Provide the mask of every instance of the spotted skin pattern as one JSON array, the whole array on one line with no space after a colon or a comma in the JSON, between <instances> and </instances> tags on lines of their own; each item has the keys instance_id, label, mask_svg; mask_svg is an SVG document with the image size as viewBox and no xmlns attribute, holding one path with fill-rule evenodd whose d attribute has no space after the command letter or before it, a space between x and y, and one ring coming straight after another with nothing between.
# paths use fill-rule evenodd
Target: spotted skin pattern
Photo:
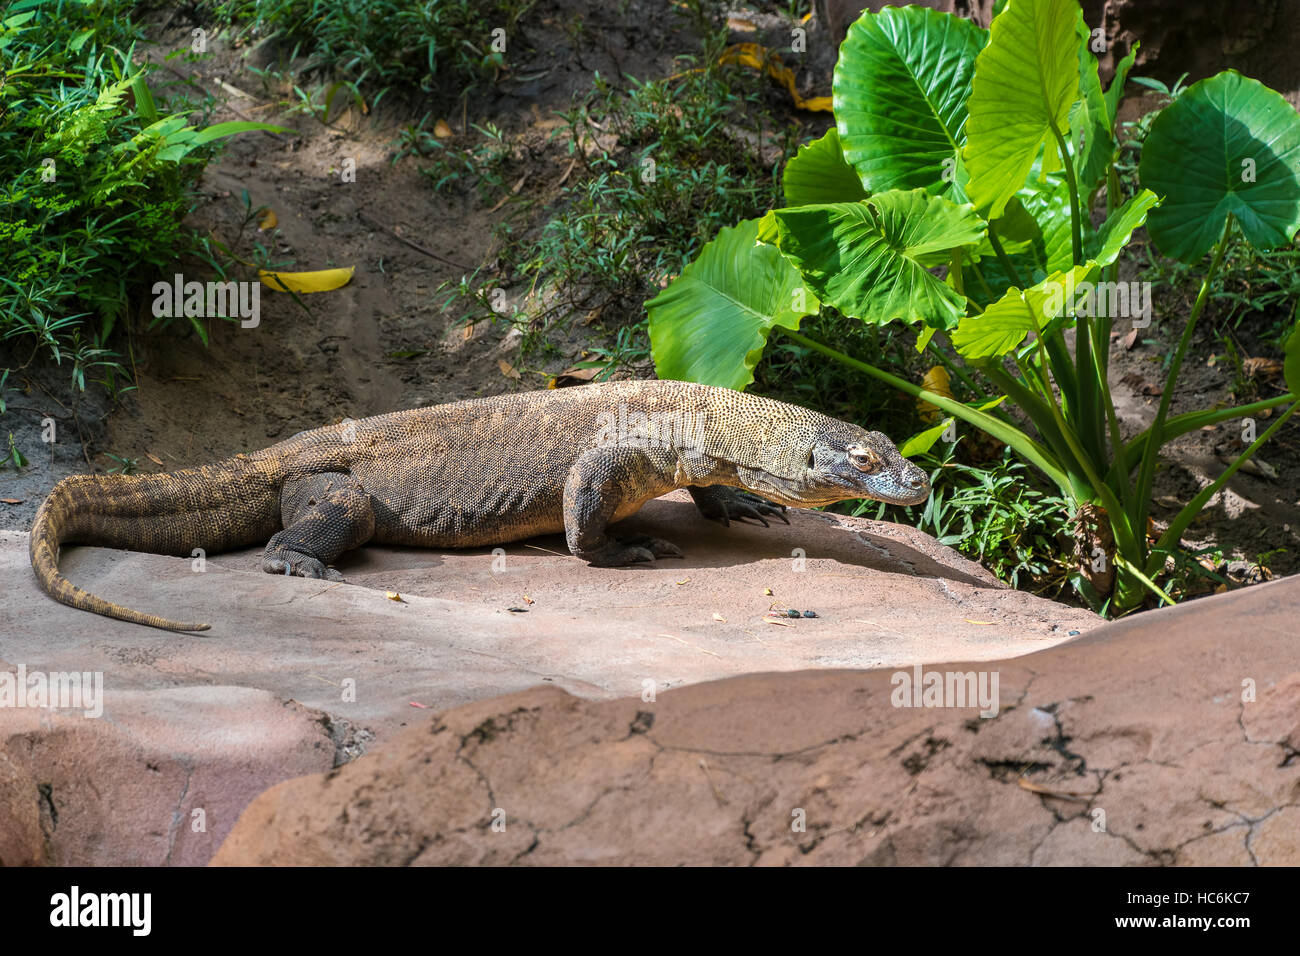
<instances>
[{"instance_id":1,"label":"spotted skin pattern","mask_svg":"<svg viewBox=\"0 0 1300 956\"><path fill-rule=\"evenodd\" d=\"M780 518L786 506L819 506L854 497L916 505L930 493L927 475L901 457L888 437L796 406L722 388L672 381L629 381L496 396L348 421L304 432L262 451L191 469L155 475L80 475L59 481L36 514L30 539L31 564L43 590L64 604L134 623L181 631L207 630L207 623L178 622L113 604L72 585L57 569L60 546L75 543L175 555L212 554L268 541L262 567L270 573L342 580L330 566L341 554L368 542L441 548L488 546L563 531L572 554L598 566L615 566L681 555L675 544L657 538L612 536L607 526L636 512L645 502L678 488L687 488L704 517L721 522Z\"/></svg>"}]
</instances>

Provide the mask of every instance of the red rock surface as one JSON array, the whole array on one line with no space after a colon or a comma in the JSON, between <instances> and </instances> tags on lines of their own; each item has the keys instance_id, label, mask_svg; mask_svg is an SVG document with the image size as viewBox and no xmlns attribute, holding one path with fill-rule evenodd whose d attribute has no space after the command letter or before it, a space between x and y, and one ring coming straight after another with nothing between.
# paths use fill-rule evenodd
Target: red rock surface
<instances>
[{"instance_id":1,"label":"red rock surface","mask_svg":"<svg viewBox=\"0 0 1300 956\"><path fill-rule=\"evenodd\" d=\"M550 684L587 699L638 695L647 681L663 689L749 673L820 668L888 666L960 658L994 659L1047 647L1100 623L1089 613L1002 587L983 569L909 527L800 512L789 526L723 528L700 518L683 495L651 503L629 526L671 538L686 548L687 558L631 569L594 569L566 554L560 537L509 546L501 552L366 548L341 567L352 583L342 585L263 574L259 549L211 557L201 574L185 559L98 549L68 549L62 564L74 583L129 606L212 622L210 633L175 634L127 624L61 606L39 591L27 565L27 536L0 531L0 670L101 672L105 680L103 718L0 707L0 860L88 864L206 862L251 798L280 780L332 767L432 712ZM773 602L816 610L820 616L775 627L761 615ZM206 833L188 829L193 809L206 810Z\"/></svg>"},{"instance_id":2,"label":"red rock surface","mask_svg":"<svg viewBox=\"0 0 1300 956\"><path fill-rule=\"evenodd\" d=\"M1292 865L1300 863L1300 579L1292 578L1113 623L1064 645L1003 663L935 666L941 671L995 670L999 675L1001 711L985 720L972 709L891 707L891 672L831 671L752 675L670 691L656 700L585 701L556 688L539 688L434 714L347 767L279 784L250 805L213 861L218 864L891 864Z\"/></svg>"}]
</instances>

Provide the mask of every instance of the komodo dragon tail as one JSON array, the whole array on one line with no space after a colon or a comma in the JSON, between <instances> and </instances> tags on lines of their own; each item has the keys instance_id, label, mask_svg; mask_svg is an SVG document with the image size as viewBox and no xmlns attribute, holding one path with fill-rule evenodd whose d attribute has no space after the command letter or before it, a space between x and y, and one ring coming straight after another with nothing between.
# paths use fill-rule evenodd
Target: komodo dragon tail
<instances>
[{"instance_id":1,"label":"komodo dragon tail","mask_svg":"<svg viewBox=\"0 0 1300 956\"><path fill-rule=\"evenodd\" d=\"M204 631L210 627L205 623L179 622L126 608L77 588L58 569L60 546L68 542L190 557L195 547L214 552L265 541L279 528L278 483L267 464L241 458L189 470L154 475L77 475L59 481L36 513L28 546L32 567L43 590L60 603L125 621L176 631Z\"/></svg>"}]
</instances>

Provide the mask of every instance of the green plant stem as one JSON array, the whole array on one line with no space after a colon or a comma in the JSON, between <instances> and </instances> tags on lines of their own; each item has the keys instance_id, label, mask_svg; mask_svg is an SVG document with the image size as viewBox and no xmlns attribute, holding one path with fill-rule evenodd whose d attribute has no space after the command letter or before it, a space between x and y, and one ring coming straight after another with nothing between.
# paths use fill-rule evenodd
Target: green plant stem
<instances>
[{"instance_id":1,"label":"green plant stem","mask_svg":"<svg viewBox=\"0 0 1300 956\"><path fill-rule=\"evenodd\" d=\"M1131 574L1165 603L1171 606L1177 603L1141 569L1132 564L1117 552L1114 557L1116 566Z\"/></svg>"},{"instance_id":2,"label":"green plant stem","mask_svg":"<svg viewBox=\"0 0 1300 956\"><path fill-rule=\"evenodd\" d=\"M915 398L922 399L992 435L1010 446L1042 471L1052 481L1064 490L1070 488L1069 479L1053 459L1049 451L1025 433L995 417L950 398L924 389L899 377L854 358L784 326L774 326L793 341L886 383Z\"/></svg>"},{"instance_id":3,"label":"green plant stem","mask_svg":"<svg viewBox=\"0 0 1300 956\"><path fill-rule=\"evenodd\" d=\"M990 222L988 228L988 237L990 244L994 250L995 254L1003 268L1011 278L1016 288L1024 289L1022 281L1017 270L1005 252L996 234L995 223Z\"/></svg>"},{"instance_id":4,"label":"green plant stem","mask_svg":"<svg viewBox=\"0 0 1300 956\"><path fill-rule=\"evenodd\" d=\"M1093 347L1092 352L1099 391L1098 399L1105 415L1110 435L1111 460L1117 460L1123 453L1124 443L1108 380L1111 317L1099 318L1093 327ZM1133 491L1131 477L1126 469L1114 475L1115 483L1113 487L1122 501L1131 503ZM1118 269L1113 265L1102 270L1103 281L1113 281Z\"/></svg>"},{"instance_id":5,"label":"green plant stem","mask_svg":"<svg viewBox=\"0 0 1300 956\"><path fill-rule=\"evenodd\" d=\"M970 265L976 277L990 302L995 301L997 298L979 268L978 263L972 261Z\"/></svg>"},{"instance_id":6,"label":"green plant stem","mask_svg":"<svg viewBox=\"0 0 1300 956\"><path fill-rule=\"evenodd\" d=\"M1300 401L1294 403L1247 448L1234 460L1219 478L1206 487L1181 510L1157 542L1156 549L1166 550L1178 544L1183 533L1213 495L1217 493L1236 472L1300 407Z\"/></svg>"},{"instance_id":7,"label":"green plant stem","mask_svg":"<svg viewBox=\"0 0 1300 956\"><path fill-rule=\"evenodd\" d=\"M1132 530L1120 503L1112 490L1098 475L1087 453L1081 446L1077 436L1065 418L1052 390L1050 380L1046 382L1050 399L1050 409L1063 438L1069 447L1075 461L1083 470L1093 495L1101 498L1111 525L1117 551L1131 551L1140 546L1134 539ZM1035 338L1044 368L1048 368L1048 359L1041 328L1032 309L1029 316L1034 325Z\"/></svg>"},{"instance_id":8,"label":"green plant stem","mask_svg":"<svg viewBox=\"0 0 1300 956\"><path fill-rule=\"evenodd\" d=\"M949 273L953 282L953 287L958 294L964 295L964 282L962 268L962 252L960 248L953 248L950 252L950 260Z\"/></svg>"},{"instance_id":9,"label":"green plant stem","mask_svg":"<svg viewBox=\"0 0 1300 956\"><path fill-rule=\"evenodd\" d=\"M1163 432L1163 440L1167 441L1193 430L1233 418L1246 416L1300 399L1295 393L1289 393L1241 406L1224 409L1196 411L1180 414L1167 420ZM1117 457L1115 463L1116 468L1122 462L1125 473L1130 472L1139 462L1152 433L1149 427L1129 441L1124 447L1122 459Z\"/></svg>"},{"instance_id":10,"label":"green plant stem","mask_svg":"<svg viewBox=\"0 0 1300 956\"><path fill-rule=\"evenodd\" d=\"M1071 203L1072 251L1073 266L1083 265L1082 227L1081 222L1082 210L1080 202L1077 179L1072 160L1063 135L1054 122L1051 122L1050 129L1056 139L1065 174Z\"/></svg>"},{"instance_id":11,"label":"green plant stem","mask_svg":"<svg viewBox=\"0 0 1300 956\"><path fill-rule=\"evenodd\" d=\"M1164 426L1184 357L1190 345L1195 326L1209 298L1209 293L1228 246L1234 221L1233 215L1229 214L1209 267L1199 290L1178 346L1173 356L1156 417L1150 429L1150 436L1143 455L1135 499L1135 526L1145 529L1157 455L1165 440Z\"/></svg>"}]
</instances>

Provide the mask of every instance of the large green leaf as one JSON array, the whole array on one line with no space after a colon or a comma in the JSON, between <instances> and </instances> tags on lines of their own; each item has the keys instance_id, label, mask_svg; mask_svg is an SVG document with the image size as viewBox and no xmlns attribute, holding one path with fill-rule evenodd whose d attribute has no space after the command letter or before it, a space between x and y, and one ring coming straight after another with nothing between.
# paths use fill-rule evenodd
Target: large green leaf
<instances>
[{"instance_id":1,"label":"large green leaf","mask_svg":"<svg viewBox=\"0 0 1300 956\"><path fill-rule=\"evenodd\" d=\"M774 210L778 247L798 266L806 282L823 300L847 315L880 325L896 319L946 328L953 326L965 310L966 299L926 270L949 260L949 250L979 242L986 226L969 205L961 206L920 189L906 191L886 191L858 203L839 203Z\"/></svg>"},{"instance_id":2,"label":"large green leaf","mask_svg":"<svg viewBox=\"0 0 1300 956\"><path fill-rule=\"evenodd\" d=\"M1080 9L1077 15L1076 29L1079 39L1077 50L1079 91L1081 95L1072 108L1070 118L1075 165L1081 199L1086 201L1105 179L1115 154L1116 148L1109 108L1100 83L1097 58L1091 48L1092 38Z\"/></svg>"},{"instance_id":3,"label":"large green leaf","mask_svg":"<svg viewBox=\"0 0 1300 956\"><path fill-rule=\"evenodd\" d=\"M1046 177L1043 181L1020 191L1018 197L1038 223L1042 233L1044 258L1040 265L1044 274L1070 268L1073 264L1070 197L1067 180L1063 174L1057 173ZM1085 233L1088 227L1084 224Z\"/></svg>"},{"instance_id":4,"label":"large green leaf","mask_svg":"<svg viewBox=\"0 0 1300 956\"><path fill-rule=\"evenodd\" d=\"M1052 129L1065 134L1079 82L1075 25L1079 9L1075 0L1022 0L1010 4L992 21L990 42L978 56L968 107L967 142L962 153L971 179L966 191L974 205L994 219L1000 216L1007 201L1020 190L1041 151L1043 174L1059 167L1059 152Z\"/></svg>"},{"instance_id":5,"label":"large green leaf","mask_svg":"<svg viewBox=\"0 0 1300 956\"><path fill-rule=\"evenodd\" d=\"M819 310L820 302L804 285L797 270L772 246L757 243L758 220L747 220L734 227L724 228L670 286L646 304L653 357L659 377L741 389L752 382L755 367L774 324L797 330L800 319Z\"/></svg>"},{"instance_id":6,"label":"large green leaf","mask_svg":"<svg viewBox=\"0 0 1300 956\"><path fill-rule=\"evenodd\" d=\"M833 105L844 154L870 192L919 187L937 194L953 190L961 146L965 140L966 107L976 57L987 41L987 32L969 20L921 7L908 7L865 14L851 26L841 48L833 79Z\"/></svg>"},{"instance_id":7,"label":"large green leaf","mask_svg":"<svg viewBox=\"0 0 1300 956\"><path fill-rule=\"evenodd\" d=\"M1104 267L1116 261L1128 242L1133 232L1144 224L1150 210L1160 205L1161 199L1148 189L1142 189L1111 214L1099 229L1094 242L1088 245L1089 257Z\"/></svg>"},{"instance_id":8,"label":"large green leaf","mask_svg":"<svg viewBox=\"0 0 1300 956\"><path fill-rule=\"evenodd\" d=\"M1133 41L1127 54L1116 67L1113 78L1104 95L1110 121L1110 128L1114 131L1117 120L1119 105L1129 73L1135 61L1140 45L1138 41Z\"/></svg>"},{"instance_id":9,"label":"large green leaf","mask_svg":"<svg viewBox=\"0 0 1300 956\"><path fill-rule=\"evenodd\" d=\"M844 160L837 129L833 127L820 139L800 147L796 155L788 161L783 177L784 194L787 206L841 202L854 202L866 198L868 194L854 169Z\"/></svg>"},{"instance_id":10,"label":"large green leaf","mask_svg":"<svg viewBox=\"0 0 1300 956\"><path fill-rule=\"evenodd\" d=\"M1143 185L1164 196L1164 203L1148 217L1148 231L1160 251L1187 264L1198 260L1218 241L1229 213L1236 218L1244 235L1256 248L1267 250L1286 244L1300 227L1300 115L1281 95L1255 80L1229 70L1194 84L1155 118L1144 144L1138 172Z\"/></svg>"},{"instance_id":11,"label":"large green leaf","mask_svg":"<svg viewBox=\"0 0 1300 956\"><path fill-rule=\"evenodd\" d=\"M951 336L954 347L967 360L989 359L1007 354L1021 344L1029 333L1060 317L1075 286L1084 280L1093 267L1093 262L1073 268L1069 273L1057 272L1042 282L1024 291L1013 288L979 315L963 317Z\"/></svg>"}]
</instances>

